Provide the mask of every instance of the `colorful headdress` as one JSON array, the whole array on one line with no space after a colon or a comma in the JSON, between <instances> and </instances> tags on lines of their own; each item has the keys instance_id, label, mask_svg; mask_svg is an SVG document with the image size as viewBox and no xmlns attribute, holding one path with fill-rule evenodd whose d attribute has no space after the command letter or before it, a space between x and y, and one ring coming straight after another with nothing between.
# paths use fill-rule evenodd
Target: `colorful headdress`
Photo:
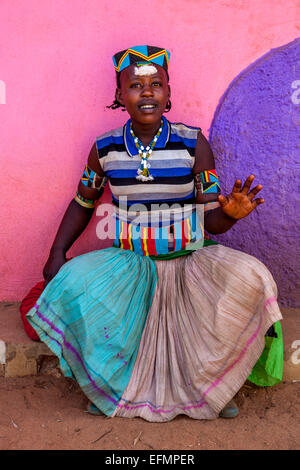
<instances>
[{"instance_id":1,"label":"colorful headdress","mask_svg":"<svg viewBox=\"0 0 300 470\"><path fill-rule=\"evenodd\" d=\"M153 63L163 67L167 72L169 63L170 56L170 52L165 49L153 46L143 45L145 46L137 46L121 51L117 53L113 56L113 61L115 68L116 72L121 72L125 68L133 64L140 63Z\"/></svg>"}]
</instances>

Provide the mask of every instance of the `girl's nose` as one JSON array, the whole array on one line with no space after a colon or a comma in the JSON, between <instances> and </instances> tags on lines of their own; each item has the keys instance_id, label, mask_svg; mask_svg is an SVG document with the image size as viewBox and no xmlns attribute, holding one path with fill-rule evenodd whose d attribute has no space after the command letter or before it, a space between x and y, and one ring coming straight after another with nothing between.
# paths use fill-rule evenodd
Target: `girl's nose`
<instances>
[{"instance_id":1,"label":"girl's nose","mask_svg":"<svg viewBox=\"0 0 300 470\"><path fill-rule=\"evenodd\" d=\"M151 96L153 94L153 90L151 86L151 84L144 84L142 91L142 94L146 96Z\"/></svg>"}]
</instances>

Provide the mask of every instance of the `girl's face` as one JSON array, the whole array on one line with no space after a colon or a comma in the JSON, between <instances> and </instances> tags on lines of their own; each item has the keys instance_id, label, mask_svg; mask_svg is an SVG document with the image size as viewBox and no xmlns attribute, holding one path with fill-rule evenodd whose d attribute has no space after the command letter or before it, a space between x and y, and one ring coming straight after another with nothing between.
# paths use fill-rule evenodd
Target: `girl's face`
<instances>
[{"instance_id":1,"label":"girl's face","mask_svg":"<svg viewBox=\"0 0 300 470\"><path fill-rule=\"evenodd\" d=\"M141 124L153 124L154 127L159 123L164 112L168 101L170 97L170 88L168 84L167 74L162 67L156 65L152 74L135 74L139 71L134 64L123 70L120 77L120 83L121 87L117 89L116 96L119 102L125 106L133 122Z\"/></svg>"}]
</instances>

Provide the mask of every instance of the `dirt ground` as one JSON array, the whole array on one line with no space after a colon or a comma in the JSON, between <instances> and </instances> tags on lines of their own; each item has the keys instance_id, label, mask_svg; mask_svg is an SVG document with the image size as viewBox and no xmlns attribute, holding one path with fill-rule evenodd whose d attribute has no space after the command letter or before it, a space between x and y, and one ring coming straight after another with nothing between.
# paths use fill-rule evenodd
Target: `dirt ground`
<instances>
[{"instance_id":1,"label":"dirt ground","mask_svg":"<svg viewBox=\"0 0 300 470\"><path fill-rule=\"evenodd\" d=\"M177 417L173 421L161 424L147 422L139 418L133 419L100 417L90 415L85 411L87 399L73 380L54 375L31 376L22 378L0 378L0 450L7 450L180 450L184 451L207 450L298 450L300 446L300 383L283 383L271 388L261 388L249 383L245 384L237 395L236 400L240 407L240 413L237 418L226 420L221 418L211 421L198 421L182 416Z\"/></svg>"}]
</instances>

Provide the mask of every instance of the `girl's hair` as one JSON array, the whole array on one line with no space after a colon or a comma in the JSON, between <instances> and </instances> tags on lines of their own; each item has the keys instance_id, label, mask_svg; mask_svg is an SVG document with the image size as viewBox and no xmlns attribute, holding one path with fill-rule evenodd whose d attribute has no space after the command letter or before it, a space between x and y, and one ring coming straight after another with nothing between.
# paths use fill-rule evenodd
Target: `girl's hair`
<instances>
[{"instance_id":1,"label":"girl's hair","mask_svg":"<svg viewBox=\"0 0 300 470\"><path fill-rule=\"evenodd\" d=\"M124 105L123 105L118 101L116 97L115 98L115 99L111 105L105 107L113 109L122 108L122 111L126 111L126 109ZM117 88L121 88L120 78L121 72L116 72L116 78ZM166 105L166 107L165 112L169 112L171 109L172 105L170 99L169 99ZM169 76L167 71L166 70L167 78L168 83L169 81Z\"/></svg>"}]
</instances>

